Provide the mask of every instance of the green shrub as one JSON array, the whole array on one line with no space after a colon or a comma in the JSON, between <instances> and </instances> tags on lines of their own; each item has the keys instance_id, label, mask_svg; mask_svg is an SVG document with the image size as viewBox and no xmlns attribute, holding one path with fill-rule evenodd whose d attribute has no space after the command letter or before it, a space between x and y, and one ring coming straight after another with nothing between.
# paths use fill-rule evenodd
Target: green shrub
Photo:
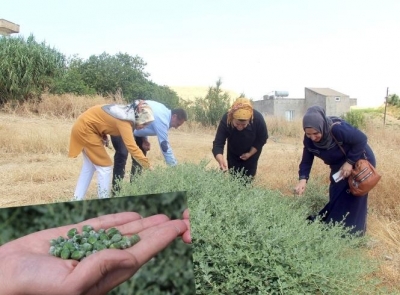
<instances>
[{"instance_id":1,"label":"green shrub","mask_svg":"<svg viewBox=\"0 0 400 295\"><path fill-rule=\"evenodd\" d=\"M392 94L387 97L387 103L394 106L400 106L400 99L398 95L396 94Z\"/></svg>"},{"instance_id":2,"label":"green shrub","mask_svg":"<svg viewBox=\"0 0 400 295\"><path fill-rule=\"evenodd\" d=\"M136 177L133 183L124 185L122 190L135 194L166 191L186 191L189 205L193 243L193 259L197 294L378 294L383 291L378 289L378 282L371 278L376 264L364 255L364 239L351 237L341 224L327 225L318 222L308 223L305 219L310 210L301 202L284 197L277 192L261 189L245 183L238 177L233 177L216 170L206 170L206 162L198 164L182 164L175 167L158 168L153 171L144 171L142 175Z\"/></svg>"},{"instance_id":3,"label":"green shrub","mask_svg":"<svg viewBox=\"0 0 400 295\"><path fill-rule=\"evenodd\" d=\"M223 82L219 79L216 83L216 87L209 87L207 95L203 98L196 98L194 104L191 108L190 112L194 114L194 120L200 123L204 126L216 126L220 123L221 118L228 110L230 106L230 98L228 94L223 92L220 87Z\"/></svg>"},{"instance_id":4,"label":"green shrub","mask_svg":"<svg viewBox=\"0 0 400 295\"><path fill-rule=\"evenodd\" d=\"M0 105L12 100L23 101L40 98L41 93L50 87L54 78L60 76L65 66L65 57L55 49L51 48L44 42L40 43L36 42L34 36L30 35L26 40L22 37L0 37Z\"/></svg>"},{"instance_id":5,"label":"green shrub","mask_svg":"<svg viewBox=\"0 0 400 295\"><path fill-rule=\"evenodd\" d=\"M360 129L365 128L366 124L366 122L363 110L351 110L351 111L346 113L344 116L344 120L348 121L347 122L355 127Z\"/></svg>"},{"instance_id":6,"label":"green shrub","mask_svg":"<svg viewBox=\"0 0 400 295\"><path fill-rule=\"evenodd\" d=\"M96 90L90 87L85 83L84 78L79 69L83 62L79 57L73 57L68 59L68 67L64 70L62 75L61 75L55 79L52 86L49 90L51 94L60 94L71 93L78 96L91 95L96 95Z\"/></svg>"}]
</instances>

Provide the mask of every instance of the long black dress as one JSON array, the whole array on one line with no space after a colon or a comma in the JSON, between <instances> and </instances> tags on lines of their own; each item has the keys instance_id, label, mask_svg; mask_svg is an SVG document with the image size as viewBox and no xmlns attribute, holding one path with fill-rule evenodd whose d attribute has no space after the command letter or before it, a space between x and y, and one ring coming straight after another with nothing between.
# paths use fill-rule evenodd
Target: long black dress
<instances>
[{"instance_id":1,"label":"long black dress","mask_svg":"<svg viewBox=\"0 0 400 295\"><path fill-rule=\"evenodd\" d=\"M227 160L229 169L233 168L236 171L240 171L244 168L244 174L248 176L255 176L257 169L258 161L263 147L266 143L268 138L268 133L266 124L263 115L254 109L253 114L253 121L244 129L240 131L233 126L232 125L228 126L227 121L227 113L223 116L219 124L213 145L212 154L213 152L214 157L218 154L223 154L225 143L227 140ZM257 148L257 152L247 160L240 159L241 155L250 151L251 147Z\"/></svg>"}]
</instances>

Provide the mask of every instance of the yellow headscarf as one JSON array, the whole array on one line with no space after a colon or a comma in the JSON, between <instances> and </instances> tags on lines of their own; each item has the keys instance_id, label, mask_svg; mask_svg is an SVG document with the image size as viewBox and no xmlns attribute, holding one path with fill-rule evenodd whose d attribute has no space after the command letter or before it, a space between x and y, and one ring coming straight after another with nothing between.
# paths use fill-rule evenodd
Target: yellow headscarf
<instances>
[{"instance_id":1,"label":"yellow headscarf","mask_svg":"<svg viewBox=\"0 0 400 295\"><path fill-rule=\"evenodd\" d=\"M253 108L250 100L246 98L237 98L231 107L228 111L227 122L229 126L231 124L233 119L244 120L252 120L253 118Z\"/></svg>"}]
</instances>

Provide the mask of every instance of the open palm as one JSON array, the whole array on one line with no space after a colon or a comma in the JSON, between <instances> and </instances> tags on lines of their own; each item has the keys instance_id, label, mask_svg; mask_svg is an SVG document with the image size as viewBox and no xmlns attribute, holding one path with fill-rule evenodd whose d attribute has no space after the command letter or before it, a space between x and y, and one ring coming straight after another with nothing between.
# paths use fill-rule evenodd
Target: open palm
<instances>
[{"instance_id":1,"label":"open palm","mask_svg":"<svg viewBox=\"0 0 400 295\"><path fill-rule=\"evenodd\" d=\"M33 294L53 295L64 294L94 294L99 295L104 294L128 279L144 264L167 246L177 237L181 235L188 236L188 220L171 220L165 215L156 215L144 218L133 211L102 216L87 220L82 223L45 230L34 233L7 243L0 247L0 294L22 294L26 295ZM132 247L124 250L110 249L103 250L93 254L79 262L74 260L65 260L49 255L49 241L60 236L66 236L67 231L74 227L81 229L84 224L91 224L95 229L116 227L124 235L139 234L141 240Z\"/></svg>"}]
</instances>

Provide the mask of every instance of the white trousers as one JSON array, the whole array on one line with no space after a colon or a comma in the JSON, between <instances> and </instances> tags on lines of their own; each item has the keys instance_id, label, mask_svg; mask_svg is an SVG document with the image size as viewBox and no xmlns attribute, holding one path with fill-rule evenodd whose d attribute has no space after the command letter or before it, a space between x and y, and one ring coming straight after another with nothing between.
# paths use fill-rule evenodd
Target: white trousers
<instances>
[{"instance_id":1,"label":"white trousers","mask_svg":"<svg viewBox=\"0 0 400 295\"><path fill-rule=\"evenodd\" d=\"M93 164L84 151L82 151L83 159L83 163L81 171L78 180L74 195L74 200L83 200L93 177L94 172L97 171L98 187L98 198L107 198L110 196L111 186L111 182L113 166L100 166Z\"/></svg>"}]
</instances>

